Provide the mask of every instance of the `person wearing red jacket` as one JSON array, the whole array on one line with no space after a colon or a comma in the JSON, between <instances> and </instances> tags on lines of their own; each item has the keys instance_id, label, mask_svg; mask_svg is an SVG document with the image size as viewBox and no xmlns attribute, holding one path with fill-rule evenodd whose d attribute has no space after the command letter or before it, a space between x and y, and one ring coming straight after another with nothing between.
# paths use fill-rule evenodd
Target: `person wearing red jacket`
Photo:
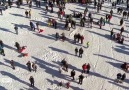
<instances>
[{"instance_id":1,"label":"person wearing red jacket","mask_svg":"<svg viewBox=\"0 0 129 90\"><path fill-rule=\"evenodd\" d=\"M110 14L108 17L108 21L110 24L110 21L112 17Z\"/></svg>"},{"instance_id":2,"label":"person wearing red jacket","mask_svg":"<svg viewBox=\"0 0 129 90\"><path fill-rule=\"evenodd\" d=\"M81 44L83 44L84 37L83 34L80 38L81 40Z\"/></svg>"},{"instance_id":3,"label":"person wearing red jacket","mask_svg":"<svg viewBox=\"0 0 129 90\"><path fill-rule=\"evenodd\" d=\"M85 73L87 68L87 67L86 63L82 65L82 70L83 68L82 73Z\"/></svg>"}]
</instances>

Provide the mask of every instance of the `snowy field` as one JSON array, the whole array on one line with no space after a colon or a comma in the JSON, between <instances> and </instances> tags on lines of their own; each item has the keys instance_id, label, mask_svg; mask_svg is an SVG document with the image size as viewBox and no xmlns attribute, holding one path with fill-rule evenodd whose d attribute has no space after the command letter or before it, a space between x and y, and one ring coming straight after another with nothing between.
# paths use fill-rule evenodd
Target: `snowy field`
<instances>
[{"instance_id":1,"label":"snowy field","mask_svg":"<svg viewBox=\"0 0 129 90\"><path fill-rule=\"evenodd\" d=\"M63 29L64 25L64 22L60 22L57 15L58 8L54 7L54 13L48 13L46 14L44 5L40 8L35 7L35 4L32 8L32 16L31 20L34 22L39 21L40 25L39 27L45 31L41 33L35 32L30 30L29 23L30 19L26 18L24 13L26 9L29 9L27 5L21 6L21 8L17 8L14 4L13 7L3 11L3 15L0 16L0 39L4 42L5 46L4 48L6 56L0 56L0 90L66 90L65 87L60 88L56 85L61 81L66 82L70 81L70 86L69 90L129 90L129 76L126 72L127 77L125 81L121 84L113 82L116 78L117 73L126 73L119 67L124 61L128 63L129 57L129 37L127 37L129 32L128 30L129 26L129 21L125 19L125 23L124 24L125 30L123 34L125 36L125 40L123 45L117 43L117 42L110 40L110 31L113 27L115 32L120 32L121 25L119 27L119 22L122 16L117 14L116 13L116 8L114 11L113 17L109 26L108 22L101 30L98 25L93 25L93 28L87 28L87 25L83 28L79 26L79 20L77 20L77 24L78 24L76 29L72 29L69 31ZM91 71L89 77L85 78L83 84L81 85L78 84L78 80L72 81L70 75L71 70L75 68L76 74L75 78L77 78L81 73L83 63L91 63ZM93 5L88 5L89 11L93 13L94 20L99 20L101 16L105 18L105 14L110 12L111 8L111 3L105 3L102 8L99 14L93 9ZM81 5L76 3L72 3L66 4L65 14L72 14L74 10L79 12L83 12L85 8L85 5ZM68 72L64 72L60 74L58 69L60 61L65 58L69 64L69 68ZM23 52L28 53L28 57L20 57L20 54L16 50L15 45L14 47L15 42L19 42L20 46L27 46L27 49ZM83 45L79 44L73 44L73 35L78 32L85 37ZM26 65L27 61L35 62L38 67L37 72L29 72ZM61 40L55 41L55 32L63 33L64 32L69 40L64 42L60 41ZM56 18L57 22L57 29L52 28L47 26L47 21L49 17ZM75 47L83 47L84 53L82 58L76 57L74 51ZM29 88L30 84L29 79L30 76L33 76L35 80L35 88ZM10 66L10 60L14 60L16 68L14 71ZM14 25L17 24L19 28L19 34L17 35L15 34ZM91 42L89 48L85 48L87 41ZM84 76L88 76L85 73ZM124 5L121 6L124 7Z\"/></svg>"}]
</instances>

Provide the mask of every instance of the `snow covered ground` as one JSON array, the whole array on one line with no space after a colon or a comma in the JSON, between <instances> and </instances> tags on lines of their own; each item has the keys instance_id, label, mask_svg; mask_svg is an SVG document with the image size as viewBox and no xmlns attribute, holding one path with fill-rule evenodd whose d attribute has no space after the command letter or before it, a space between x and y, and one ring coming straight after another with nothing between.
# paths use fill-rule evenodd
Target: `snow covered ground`
<instances>
[{"instance_id":1,"label":"snow covered ground","mask_svg":"<svg viewBox=\"0 0 129 90\"><path fill-rule=\"evenodd\" d=\"M74 30L68 31L63 29L64 23L59 20L56 13L58 10L58 8L54 8L54 13L45 13L45 7L43 6L40 8L32 7L32 16L31 20L35 22L39 20L40 28L44 30L44 32L39 34L36 30L36 32L30 31L29 23L30 19L26 18L24 13L26 9L29 9L27 5L21 6L21 8L17 8L14 4L13 7L8 9L2 13L5 14L0 16L0 39L4 42L5 46L4 48L6 56L0 56L0 90L67 90L64 87L60 88L56 86L61 80L65 83L69 81L71 82L69 90L129 90L129 76L126 72L127 77L125 81L121 84L115 83L114 81L116 78L117 73L126 73L120 69L120 65L124 62L128 62L129 58L129 37L127 37L128 33L129 33L128 28L129 21L125 19L125 24L124 24L126 31L122 34L125 36L125 40L124 45L119 44L111 40L110 39L110 31L113 27L115 32L119 32L121 27L119 25L119 21L123 15L117 15L115 8L113 17L111 21L111 25L107 24L100 30L98 26L94 25L92 29L87 27L83 28L79 26ZM76 74L76 79L81 74L81 70L84 63L91 63L91 70L90 74L84 81L82 85L77 84L79 80L71 81L70 75L71 70L75 68ZM89 9L89 12L92 12L95 19L96 20L100 19L100 17L105 17L105 13L109 13L111 9L111 4L106 2L103 6L99 14L93 9L93 5L88 5ZM76 3L72 3L66 4L66 11L65 9L66 14L70 14L74 10L79 12L83 12L85 8L85 5L81 5ZM61 75L58 70L59 62L65 57L69 64L69 68L68 72L63 72ZM73 35L79 32L84 35L85 39L83 46L80 44L76 44L76 45L72 43L73 39ZM15 42L19 42L21 46L27 46L27 48L24 52L30 55L27 57L20 57L20 54L16 50L14 46ZM26 64L29 60L36 63L38 67L37 72L29 72L27 69ZM47 26L47 21L49 17L56 18L58 24L58 30ZM64 42L60 41L56 41L54 36L56 32L62 33L64 32L69 40ZM83 58L79 58L76 56L74 51L75 47L83 47L84 51ZM33 89L28 86L30 86L29 77L33 76L35 80L35 88ZM11 60L15 61L16 70L11 69L9 61ZM14 26L16 23L19 27L19 33L17 36L15 33ZM85 48L87 40L91 43L89 48Z\"/></svg>"}]
</instances>

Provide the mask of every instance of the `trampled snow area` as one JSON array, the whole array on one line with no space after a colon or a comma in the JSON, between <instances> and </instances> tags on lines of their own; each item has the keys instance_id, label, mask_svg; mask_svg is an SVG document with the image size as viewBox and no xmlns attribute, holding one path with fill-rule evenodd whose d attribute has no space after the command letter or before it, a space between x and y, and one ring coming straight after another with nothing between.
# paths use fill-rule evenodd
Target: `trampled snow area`
<instances>
[{"instance_id":1,"label":"trampled snow area","mask_svg":"<svg viewBox=\"0 0 129 90\"><path fill-rule=\"evenodd\" d=\"M116 9L114 9L114 13L111 22L113 24L109 25L108 23L100 30L98 25L93 25L93 28L87 28L87 24L84 28L79 26L79 20L77 20L78 24L76 29L72 29L69 31L63 29L64 25L64 22L61 22L57 15L58 8L54 7L54 13L45 13L45 6L38 8L34 5L32 8L32 16L31 20L34 22L39 21L40 25L40 28L45 31L41 33L35 32L30 30L29 23L30 19L26 18L24 13L26 9L29 9L27 5L21 6L21 8L17 8L15 4L13 7L3 11L3 15L0 16L0 39L4 42L5 46L4 48L6 56L0 56L0 90L66 90L65 87L60 88L56 85L61 81L66 82L70 81L70 86L69 90L129 90L129 76L126 72L127 77L125 81L121 84L113 82L116 78L117 73L126 73L120 69L120 65L124 62L128 62L129 58L129 37L127 37L128 33L128 27L129 21L125 19L125 30L123 34L125 36L125 40L123 45L117 43L117 42L110 40L110 31L113 27L115 32L119 32L121 27L119 26L119 22L122 16L117 14L116 13ZM76 74L76 80L81 73L83 63L91 63L91 71L88 77L84 79L83 85L78 85L78 80L72 81L70 75L71 70L75 68ZM98 20L102 17L105 17L105 13L109 13L111 9L111 4L106 2L105 2L100 13L96 13L96 9L93 9L93 5L88 5L89 12L93 13L94 20ZM73 10L80 12L83 12L85 8L85 5L81 5L76 3L70 3L66 5L65 11L67 15L73 13ZM85 39L83 45L79 44L73 44L73 35L78 32L84 35ZM15 42L19 42L20 46L27 46L26 50L23 52L28 53L28 57L20 57L20 54L16 50L15 45L14 47ZM59 65L62 59L66 58L69 64L68 72L59 73ZM35 62L38 67L37 72L29 72L26 65L27 61ZM57 42L55 39L55 32L65 33L67 38L69 38L68 41L63 42L59 40ZM47 26L47 21L49 17L56 18L58 27L57 29L52 28ZM83 47L84 53L82 58L76 57L74 51L75 47ZM33 76L35 80L35 88L30 88L29 76ZM16 68L14 71L10 66L10 60L14 60ZM17 35L15 34L14 25L17 24L19 28L19 34ZM87 41L91 42L89 48L85 48ZM88 76L85 73L84 76ZM120 5L123 7L125 5Z\"/></svg>"}]
</instances>

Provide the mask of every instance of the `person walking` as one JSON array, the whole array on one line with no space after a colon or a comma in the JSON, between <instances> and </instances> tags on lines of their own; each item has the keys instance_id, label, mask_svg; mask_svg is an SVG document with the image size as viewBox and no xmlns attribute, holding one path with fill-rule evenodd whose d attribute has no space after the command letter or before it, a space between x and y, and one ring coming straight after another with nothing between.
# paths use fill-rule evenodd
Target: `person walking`
<instances>
[{"instance_id":1,"label":"person walking","mask_svg":"<svg viewBox=\"0 0 129 90\"><path fill-rule=\"evenodd\" d=\"M34 80L33 76L30 76L29 80L32 88L33 86L34 88Z\"/></svg>"},{"instance_id":2,"label":"person walking","mask_svg":"<svg viewBox=\"0 0 129 90\"><path fill-rule=\"evenodd\" d=\"M74 75L75 77L75 73L76 75L74 68L71 72L71 76L73 79L71 80L75 80Z\"/></svg>"},{"instance_id":3,"label":"person walking","mask_svg":"<svg viewBox=\"0 0 129 90\"><path fill-rule=\"evenodd\" d=\"M31 72L31 62L29 60L26 65L27 65L29 71Z\"/></svg>"},{"instance_id":4,"label":"person walking","mask_svg":"<svg viewBox=\"0 0 129 90\"><path fill-rule=\"evenodd\" d=\"M10 62L12 69L15 69L14 62L12 59Z\"/></svg>"}]
</instances>

